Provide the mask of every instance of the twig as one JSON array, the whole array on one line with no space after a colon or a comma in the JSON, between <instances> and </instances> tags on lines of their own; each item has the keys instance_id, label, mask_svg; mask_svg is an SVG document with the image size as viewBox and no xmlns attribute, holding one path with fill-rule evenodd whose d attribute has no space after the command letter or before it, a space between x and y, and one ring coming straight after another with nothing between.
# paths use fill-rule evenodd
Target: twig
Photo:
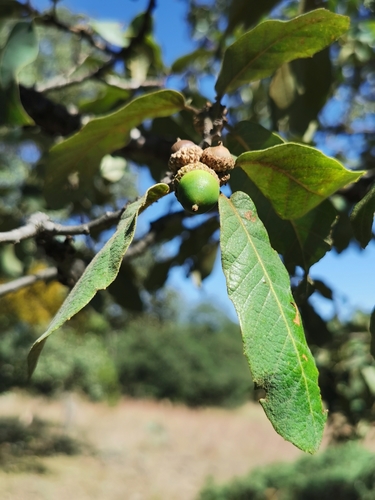
<instances>
[{"instance_id":1,"label":"twig","mask_svg":"<svg viewBox=\"0 0 375 500\"><path fill-rule=\"evenodd\" d=\"M156 5L156 0L149 0L148 6L145 12L143 22L136 36L131 41L129 46L118 51L113 50L110 46L102 41L97 40L98 36L91 27L84 25L69 26L57 18L55 10L53 10L49 13L43 14L39 11L31 6L29 2L25 4L20 4L26 11L28 15L32 16L38 19L38 22L47 25L51 25L65 32L69 32L73 34L81 36L84 39L93 47L109 55L113 58L112 63L119 58L123 59L131 54L135 46L142 42L151 24L151 20L152 12Z\"/></svg>"},{"instance_id":2,"label":"twig","mask_svg":"<svg viewBox=\"0 0 375 500\"><path fill-rule=\"evenodd\" d=\"M155 87L163 87L165 83L163 79L154 79L146 80L141 83L137 81L130 81L132 80L124 81L124 80L110 75L100 78L98 75L98 69L93 72L77 77L66 77L60 76L49 81L44 84L38 84L35 86L35 90L42 93L52 90L59 90L71 86L80 84L90 79L97 78L104 83L125 90L137 90L142 88Z\"/></svg>"},{"instance_id":3,"label":"twig","mask_svg":"<svg viewBox=\"0 0 375 500\"><path fill-rule=\"evenodd\" d=\"M118 77L111 75L101 78L101 81L109 85L117 87L124 90L137 90L142 88L153 87L165 87L165 79L152 79L143 81L143 82L128 80L127 81Z\"/></svg>"},{"instance_id":4,"label":"twig","mask_svg":"<svg viewBox=\"0 0 375 500\"><path fill-rule=\"evenodd\" d=\"M204 148L212 145L213 141L221 139L221 132L227 121L225 117L228 109L218 101L213 104L207 102L206 106L195 116L194 123L196 130L201 134L203 138L200 144L201 147Z\"/></svg>"},{"instance_id":5,"label":"twig","mask_svg":"<svg viewBox=\"0 0 375 500\"><path fill-rule=\"evenodd\" d=\"M23 240L32 238L42 233L47 233L50 235L68 235L89 234L92 229L105 228L110 226L119 220L124 209L113 212L107 212L102 216L87 223L76 225L64 225L52 222L47 215L41 212L37 212L30 217L26 225L6 232L0 233L0 243L18 243Z\"/></svg>"},{"instance_id":6,"label":"twig","mask_svg":"<svg viewBox=\"0 0 375 500\"><path fill-rule=\"evenodd\" d=\"M43 14L28 3L24 4L19 4L26 10L27 14L36 18L41 23L48 26L53 26L65 32L69 32L80 36L83 38L93 47L112 56L117 56L118 52L114 51L110 46L103 42L97 41L94 36L95 34L93 30L88 26L83 25L71 26L62 22L57 18L55 8L49 13Z\"/></svg>"},{"instance_id":7,"label":"twig","mask_svg":"<svg viewBox=\"0 0 375 500\"><path fill-rule=\"evenodd\" d=\"M31 285L39 281L49 281L58 277L58 270L55 266L50 268L44 269L34 274L22 277L7 283L0 285L0 296L3 296L9 293L14 292L20 289Z\"/></svg>"},{"instance_id":8,"label":"twig","mask_svg":"<svg viewBox=\"0 0 375 500\"><path fill-rule=\"evenodd\" d=\"M162 217L151 223L150 231L142 237L132 243L132 244L123 258L128 261L137 257L143 254L149 246L160 242L164 240L163 233L169 225L181 220L187 215L184 211L179 211ZM64 284L72 287L83 272L84 268L79 270L79 276L70 284L61 279L64 274L63 270L56 267L52 267L40 271L34 274L19 278L7 283L0 285L0 297L31 285L38 281L50 281L54 279L58 279ZM109 220L115 215L119 218L122 211L118 211L110 214L106 214L86 225L76 226L70 226L72 228L94 227L100 225ZM51 223L54 229L59 226L52 223L45 214L34 214L35 221L40 218L42 225L48 222ZM14 231L18 231L28 228L28 235L31 234L33 228L29 225ZM67 228L68 226L60 226L60 228ZM27 234L26 229L23 234ZM52 233L56 235L62 233Z\"/></svg>"},{"instance_id":9,"label":"twig","mask_svg":"<svg viewBox=\"0 0 375 500\"><path fill-rule=\"evenodd\" d=\"M70 26L62 22L57 18L55 13L43 14L31 6L30 2L23 4L19 3L27 15L37 18L40 23L53 26L63 31L78 35L87 40L94 47L111 57L91 74L71 79L60 78L56 85L52 87L51 82L43 86L39 86L37 90L20 86L21 101L26 111L34 120L36 124L50 134L69 135L79 129L81 124L81 115L71 115L65 107L46 98L41 92L60 88L81 83L88 79L95 78L103 78L105 72L109 69L119 60L124 60L132 54L135 46L139 45L143 40L150 26L152 12L155 7L155 0L149 0L142 24L137 34L126 48L116 51L106 44L97 41L97 36L90 27L82 25ZM135 87L131 84L130 91L146 86L153 86L152 83L157 83L160 87L160 81L151 82Z\"/></svg>"}]
</instances>

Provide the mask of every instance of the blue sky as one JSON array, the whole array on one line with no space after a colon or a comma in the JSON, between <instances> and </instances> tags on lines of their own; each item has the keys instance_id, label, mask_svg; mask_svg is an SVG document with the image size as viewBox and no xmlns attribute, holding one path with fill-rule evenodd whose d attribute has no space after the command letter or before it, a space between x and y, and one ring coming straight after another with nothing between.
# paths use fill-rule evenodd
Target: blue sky
<instances>
[{"instance_id":1,"label":"blue sky","mask_svg":"<svg viewBox=\"0 0 375 500\"><path fill-rule=\"evenodd\" d=\"M333 251L329 252L322 260L313 266L310 273L313 278L322 280L334 290L335 303L314 295L312 301L322 315L328 317L337 311L342 318L348 318L357 308L369 313L375 305L375 242L371 242L366 251L361 251L355 244L340 255ZM155 38L161 46L165 64L170 65L175 59L194 49L194 43L189 37L189 32L185 20L187 12L187 2L183 0L158 0L155 12ZM187 296L191 305L208 300L216 305L234 319L235 315L234 309L226 293L225 279L221 270L220 260L218 258L213 275L205 280L201 289L197 289L190 280L186 280L184 269L174 269L169 279L169 284ZM126 27L135 15L144 11L147 5L147 0L121 0L62 0L60 4L77 13L87 14L91 18L120 21ZM151 180L146 174L140 177L139 187L142 192L151 184ZM46 0L30 0L33 6L40 9L48 7L50 3ZM161 214L166 204L172 202L168 196L165 202L159 204L158 209ZM204 94L209 98L213 97L209 90L205 84ZM166 85L175 87L174 81L170 80ZM156 218L157 214L153 212L151 219ZM147 221L147 211L143 224Z\"/></svg>"}]
</instances>

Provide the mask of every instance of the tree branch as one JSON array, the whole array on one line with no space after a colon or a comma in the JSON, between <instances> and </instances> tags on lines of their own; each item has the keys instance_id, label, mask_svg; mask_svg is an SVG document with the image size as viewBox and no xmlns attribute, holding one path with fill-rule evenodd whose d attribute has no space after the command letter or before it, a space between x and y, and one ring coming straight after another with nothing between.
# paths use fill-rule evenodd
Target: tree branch
<instances>
[{"instance_id":1,"label":"tree branch","mask_svg":"<svg viewBox=\"0 0 375 500\"><path fill-rule=\"evenodd\" d=\"M94 48L111 56L113 60L112 59L111 63L120 58L124 59L130 55L135 47L142 42L148 31L150 29L152 13L156 5L156 0L149 0L147 8L145 12L142 24L137 35L133 38L128 46L118 51L113 50L90 26L80 24L73 26L66 24L57 18L55 9L48 13L44 14L31 6L29 2L25 4L19 4L25 11L28 15L37 18L38 22L47 26L53 26L62 31L77 35L84 39ZM101 41L100 41L96 38L101 38Z\"/></svg>"},{"instance_id":2,"label":"tree branch","mask_svg":"<svg viewBox=\"0 0 375 500\"><path fill-rule=\"evenodd\" d=\"M50 234L67 234L65 230L73 229L73 234L82 234L82 230L100 226L109 222L116 218L120 218L122 210L110 213L88 223L78 226L64 226L52 223L45 214L37 213L32 216L33 221L24 227L5 233L0 233L0 235L4 235L12 233L19 237L25 239L36 235L37 227L45 227L44 231ZM128 261L137 257L143 254L149 246L160 242L164 240L169 231L169 226L181 222L185 216L190 216L183 211L179 211L162 217L151 223L150 231L140 238L132 243L123 259ZM34 274L19 278L7 283L0 284L0 297L10 293L29 286L39 281L43 281L47 282L57 278L65 285L72 287L84 271L84 266L83 261L79 259L74 261L79 264L76 275L68 277L68 282L64 273L64 267L51 267L40 271ZM72 261L69 261L68 267L72 270Z\"/></svg>"},{"instance_id":3,"label":"tree branch","mask_svg":"<svg viewBox=\"0 0 375 500\"><path fill-rule=\"evenodd\" d=\"M41 212L37 212L30 217L26 225L6 232L0 233L0 243L18 243L23 240L35 237L43 233L51 235L67 235L90 234L91 229L107 228L118 222L125 208L114 212L108 212L98 218L86 223L78 225L62 225L51 221L47 215Z\"/></svg>"},{"instance_id":4,"label":"tree branch","mask_svg":"<svg viewBox=\"0 0 375 500\"><path fill-rule=\"evenodd\" d=\"M60 76L49 81L44 84L38 84L35 86L35 90L42 93L54 90L58 90L82 83L92 78L96 78L106 84L117 87L124 90L135 90L152 87L163 87L165 83L164 79L154 79L146 80L141 83L138 81L126 80L110 75L100 78L98 76L98 69L97 71L81 76L72 78Z\"/></svg>"},{"instance_id":5,"label":"tree branch","mask_svg":"<svg viewBox=\"0 0 375 500\"><path fill-rule=\"evenodd\" d=\"M43 86L39 85L36 89L20 86L20 95L22 104L28 114L32 117L36 124L48 133L53 135L57 134L64 136L69 135L77 131L81 125L81 115L69 113L65 107L50 100L40 93L49 90L53 90L80 83L92 78L103 78L105 72L112 67L117 60L124 60L132 54L135 47L142 43L151 25L152 12L155 7L155 0L150 0L138 33L131 41L128 47L116 51L106 44L97 42L97 36L90 27L82 25L70 26L60 21L54 11L44 15L29 4L19 4L24 10L27 15L37 18L40 23L53 26L61 30L80 36L89 42L91 46L110 56L109 60L105 62L96 70L90 74L73 79L58 78L54 87L52 82ZM133 90L147 86L160 86L160 79L140 84L129 83L128 89Z\"/></svg>"},{"instance_id":6,"label":"tree branch","mask_svg":"<svg viewBox=\"0 0 375 500\"><path fill-rule=\"evenodd\" d=\"M31 285L39 281L43 281L47 282L57 278L58 274L58 270L55 266L50 268L44 269L34 274L22 277L7 283L0 285L0 297L12 292L16 291Z\"/></svg>"},{"instance_id":7,"label":"tree branch","mask_svg":"<svg viewBox=\"0 0 375 500\"><path fill-rule=\"evenodd\" d=\"M32 6L29 1L25 4L20 4L28 15L37 19L38 22L46 26L53 26L59 30L81 36L84 39L93 47L112 56L117 56L118 52L115 51L103 41L99 41L95 39L95 32L89 26L81 25L71 26L60 21L57 17L55 9L48 13L43 14Z\"/></svg>"}]
</instances>

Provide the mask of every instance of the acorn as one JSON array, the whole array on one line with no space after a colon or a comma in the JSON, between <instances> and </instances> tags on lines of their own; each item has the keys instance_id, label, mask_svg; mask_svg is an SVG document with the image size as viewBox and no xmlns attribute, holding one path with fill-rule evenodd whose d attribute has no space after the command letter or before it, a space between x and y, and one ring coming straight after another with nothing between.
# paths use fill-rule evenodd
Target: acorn
<instances>
[{"instance_id":1,"label":"acorn","mask_svg":"<svg viewBox=\"0 0 375 500\"><path fill-rule=\"evenodd\" d=\"M220 192L220 185L218 176L214 171L204 164L199 162L195 162L180 168L174 179L175 193L178 200L184 208L184 209L193 214L199 214L207 212L216 205Z\"/></svg>"},{"instance_id":2,"label":"acorn","mask_svg":"<svg viewBox=\"0 0 375 500\"><path fill-rule=\"evenodd\" d=\"M218 146L210 147L206 148L203 152L200 159L201 162L206 164L216 172L225 172L234 168L235 162L231 155L230 151L219 142Z\"/></svg>"},{"instance_id":3,"label":"acorn","mask_svg":"<svg viewBox=\"0 0 375 500\"><path fill-rule=\"evenodd\" d=\"M177 172L180 168L186 165L199 161L201 155L204 150L189 140L184 140L178 139L171 148L172 153L169 160L168 165L173 172Z\"/></svg>"}]
</instances>

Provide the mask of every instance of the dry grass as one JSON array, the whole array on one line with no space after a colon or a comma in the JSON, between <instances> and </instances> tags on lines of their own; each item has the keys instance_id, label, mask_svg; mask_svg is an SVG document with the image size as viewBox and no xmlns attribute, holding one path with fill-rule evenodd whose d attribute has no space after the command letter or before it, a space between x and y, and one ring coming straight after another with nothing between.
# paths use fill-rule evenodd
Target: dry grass
<instances>
[{"instance_id":1,"label":"dry grass","mask_svg":"<svg viewBox=\"0 0 375 500\"><path fill-rule=\"evenodd\" d=\"M93 454L86 454L75 456L59 456L39 458L48 472L43 474L10 474L0 471L0 499L8 500L193 500L209 475L220 482L245 473L251 468L276 461L293 460L302 453L276 434L257 404L249 404L237 410L209 409L190 409L165 403L147 401L123 400L113 408L103 404L93 404L75 395L69 395L58 401L30 397L22 394L11 393L0 396L0 417L16 416L27 425L35 418L47 420L59 425L61 432L85 441L97 451Z\"/></svg>"}]
</instances>

